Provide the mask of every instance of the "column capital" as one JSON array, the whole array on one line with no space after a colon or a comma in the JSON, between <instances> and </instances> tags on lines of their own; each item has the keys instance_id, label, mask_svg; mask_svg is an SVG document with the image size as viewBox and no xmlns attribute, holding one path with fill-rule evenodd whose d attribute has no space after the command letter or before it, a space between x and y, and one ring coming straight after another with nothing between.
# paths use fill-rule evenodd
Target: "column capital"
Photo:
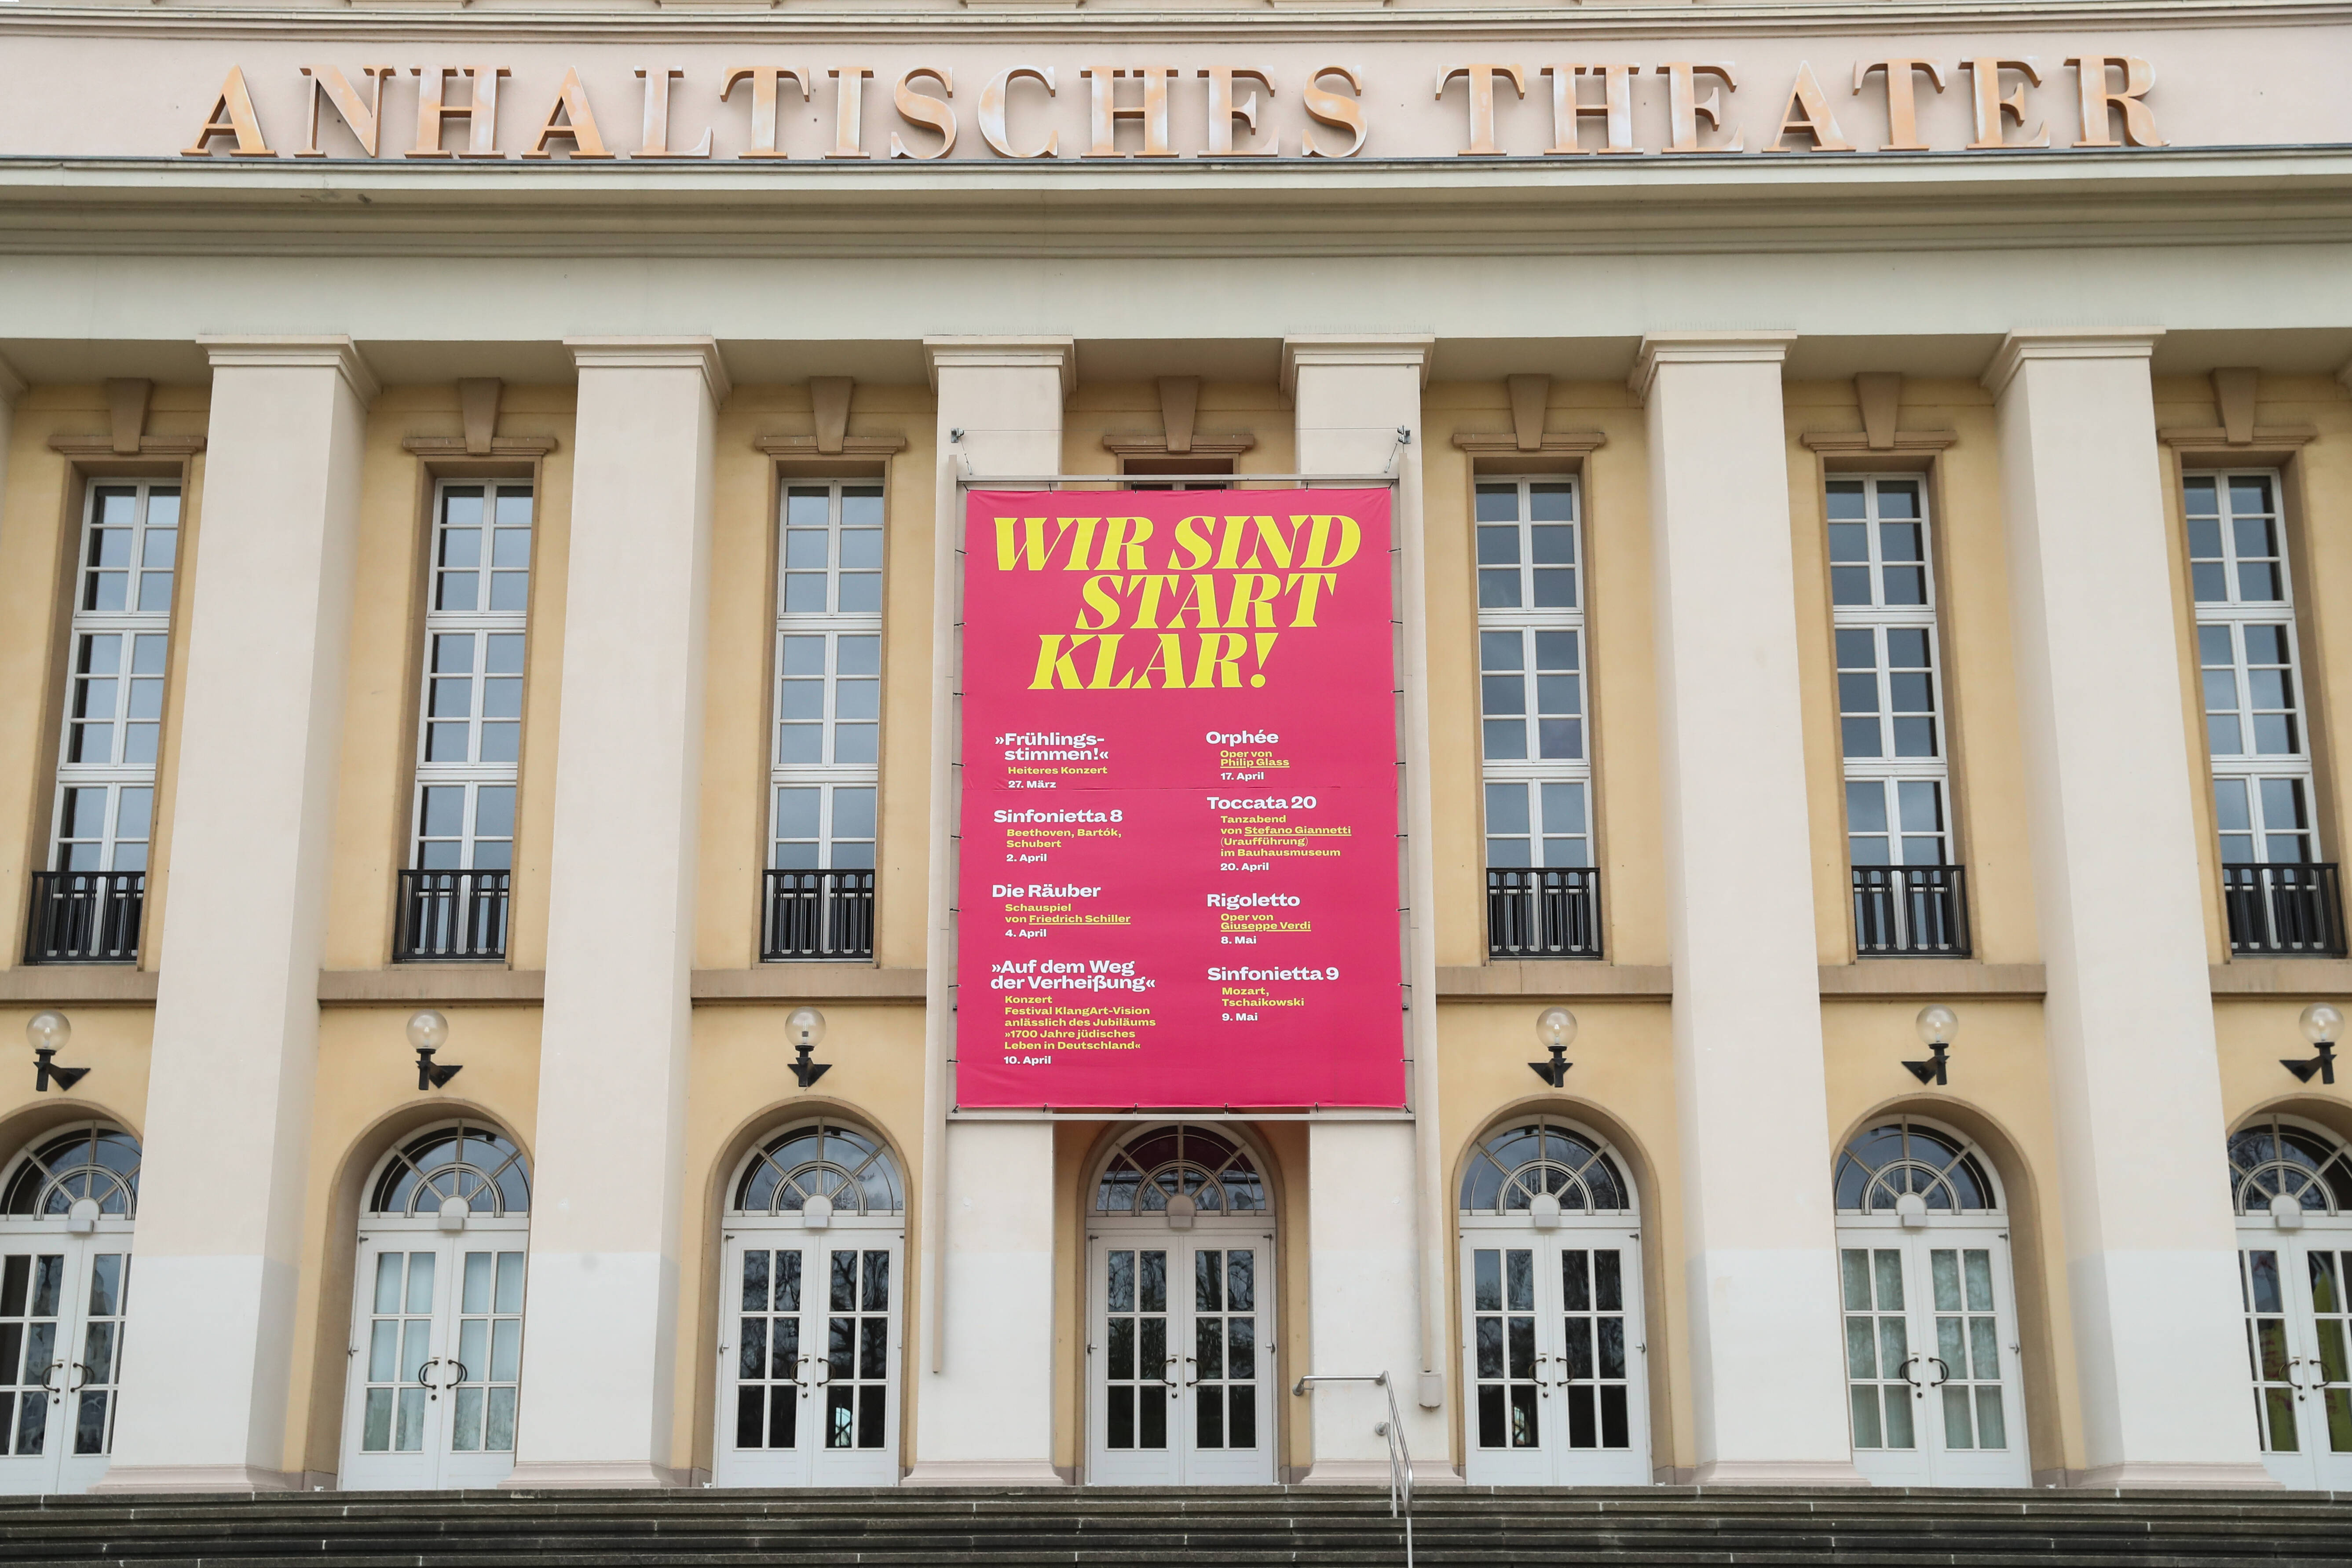
<instances>
[{"instance_id":1,"label":"column capital","mask_svg":"<svg viewBox=\"0 0 2352 1568\"><path fill-rule=\"evenodd\" d=\"M564 346L571 351L577 369L696 369L701 372L714 405L723 403L731 390L731 381L715 339L708 337L596 336L565 338Z\"/></svg>"},{"instance_id":2,"label":"column capital","mask_svg":"<svg viewBox=\"0 0 2352 1568\"><path fill-rule=\"evenodd\" d=\"M27 382L4 359L0 359L0 405L10 404L27 389Z\"/></svg>"},{"instance_id":3,"label":"column capital","mask_svg":"<svg viewBox=\"0 0 2352 1568\"><path fill-rule=\"evenodd\" d=\"M2158 327L2024 329L2010 332L1980 379L1983 385L1997 396L2003 393L2024 362L2036 359L2149 359L2155 343L2166 330Z\"/></svg>"},{"instance_id":4,"label":"column capital","mask_svg":"<svg viewBox=\"0 0 2352 1568\"><path fill-rule=\"evenodd\" d=\"M1763 329L1759 330L1699 330L1647 333L1643 339L1628 384L1637 397L1646 400L1661 363L1784 363L1789 347L1800 335L1792 330Z\"/></svg>"},{"instance_id":5,"label":"column capital","mask_svg":"<svg viewBox=\"0 0 2352 1568\"><path fill-rule=\"evenodd\" d=\"M362 404L372 402L381 390L381 384L349 336L262 335L205 334L196 338L215 372L224 368L332 368L339 372Z\"/></svg>"},{"instance_id":6,"label":"column capital","mask_svg":"<svg viewBox=\"0 0 2352 1568\"><path fill-rule=\"evenodd\" d=\"M1301 334L1284 339L1280 382L1285 394L1295 394L1300 367L1403 367L1415 369L1420 384L1426 386L1429 375L1429 361L1436 340L1433 336L1420 334Z\"/></svg>"},{"instance_id":7,"label":"column capital","mask_svg":"<svg viewBox=\"0 0 2352 1568\"><path fill-rule=\"evenodd\" d=\"M993 369L1033 368L1056 370L1065 396L1076 384L1075 340L1066 336L976 335L932 336L922 339L929 383L936 390L942 367Z\"/></svg>"}]
</instances>

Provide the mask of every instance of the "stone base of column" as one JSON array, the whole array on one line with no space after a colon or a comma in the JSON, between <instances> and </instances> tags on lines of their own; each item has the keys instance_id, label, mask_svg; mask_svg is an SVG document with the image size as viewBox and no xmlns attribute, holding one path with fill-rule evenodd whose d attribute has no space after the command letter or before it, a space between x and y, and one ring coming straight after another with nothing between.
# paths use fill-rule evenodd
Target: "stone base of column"
<instances>
[{"instance_id":1,"label":"stone base of column","mask_svg":"<svg viewBox=\"0 0 2352 1568\"><path fill-rule=\"evenodd\" d=\"M645 1462L520 1461L499 1485L499 1489L662 1489L680 1488L689 1484L687 1473Z\"/></svg>"},{"instance_id":2,"label":"stone base of column","mask_svg":"<svg viewBox=\"0 0 2352 1568\"><path fill-rule=\"evenodd\" d=\"M89 1489L94 1493L172 1493L283 1492L305 1489L305 1472L282 1472L252 1466L231 1465L132 1466L115 1464Z\"/></svg>"},{"instance_id":3,"label":"stone base of column","mask_svg":"<svg viewBox=\"0 0 2352 1568\"><path fill-rule=\"evenodd\" d=\"M1309 1486L1388 1487L1391 1479L1387 1459L1336 1458L1318 1460L1294 1484ZM1415 1459L1411 1466L1414 1487L1450 1487L1465 1485L1463 1475L1446 1460Z\"/></svg>"},{"instance_id":4,"label":"stone base of column","mask_svg":"<svg viewBox=\"0 0 2352 1568\"><path fill-rule=\"evenodd\" d=\"M1790 1460L1720 1460L1703 1463L1696 1468L1693 1483L1702 1487L1853 1487L1870 1484L1849 1460L1804 1461Z\"/></svg>"},{"instance_id":5,"label":"stone base of column","mask_svg":"<svg viewBox=\"0 0 2352 1568\"><path fill-rule=\"evenodd\" d=\"M911 1487L1066 1487L1072 1484L1049 1460L992 1459L956 1461L939 1460L919 1461L906 1475L901 1484Z\"/></svg>"},{"instance_id":6,"label":"stone base of column","mask_svg":"<svg viewBox=\"0 0 2352 1568\"><path fill-rule=\"evenodd\" d=\"M2224 1463L2128 1461L2072 1472L2066 1484L2074 1489L2284 1489L2284 1484L2259 1463Z\"/></svg>"}]
</instances>

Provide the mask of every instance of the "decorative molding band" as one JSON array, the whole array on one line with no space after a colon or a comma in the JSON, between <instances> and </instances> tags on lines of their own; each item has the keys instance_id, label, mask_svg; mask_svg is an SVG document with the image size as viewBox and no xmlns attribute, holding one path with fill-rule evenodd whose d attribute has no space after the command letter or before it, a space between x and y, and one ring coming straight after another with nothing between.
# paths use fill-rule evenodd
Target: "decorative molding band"
<instances>
[{"instance_id":1,"label":"decorative molding band","mask_svg":"<svg viewBox=\"0 0 2352 1568\"><path fill-rule=\"evenodd\" d=\"M1100 437L1103 448L1124 458L1198 458L1213 460L1232 459L1257 447L1256 437L1250 432L1204 432L1193 434L1187 447L1180 449L1171 444L1165 434L1148 432L1108 433Z\"/></svg>"},{"instance_id":2,"label":"decorative molding band","mask_svg":"<svg viewBox=\"0 0 2352 1568\"><path fill-rule=\"evenodd\" d=\"M559 439L551 436L493 437L487 452L475 451L463 437L414 436L403 438L403 449L420 458L439 460L537 458L556 449Z\"/></svg>"},{"instance_id":3,"label":"decorative molding band","mask_svg":"<svg viewBox=\"0 0 2352 1568\"><path fill-rule=\"evenodd\" d=\"M0 969L0 1005L154 1005L158 993L159 972L125 965L39 964Z\"/></svg>"},{"instance_id":4,"label":"decorative molding band","mask_svg":"<svg viewBox=\"0 0 2352 1568\"><path fill-rule=\"evenodd\" d=\"M289 369L332 368L338 371L363 404L373 402L382 389L381 383L350 338L341 336L206 335L195 339L215 373L223 369Z\"/></svg>"},{"instance_id":5,"label":"decorative molding band","mask_svg":"<svg viewBox=\"0 0 2352 1568\"><path fill-rule=\"evenodd\" d=\"M496 964L397 964L372 970L322 970L318 976L317 1000L322 1005L403 1004L425 1005L538 1004L544 1000L544 971L510 969Z\"/></svg>"},{"instance_id":6,"label":"decorative molding band","mask_svg":"<svg viewBox=\"0 0 2352 1568\"><path fill-rule=\"evenodd\" d=\"M898 433L858 434L845 435L837 450L827 453L814 435L762 434L753 439L752 447L772 458L796 459L835 457L852 458L883 458L905 450L908 444L908 437Z\"/></svg>"},{"instance_id":7,"label":"decorative molding band","mask_svg":"<svg viewBox=\"0 0 2352 1568\"><path fill-rule=\"evenodd\" d=\"M2161 445L2184 452L2234 452L2251 454L2259 450L2295 449L2315 440L2318 433L2314 425L2253 426L2245 441L2231 441L2226 427L2160 427L2157 435Z\"/></svg>"},{"instance_id":8,"label":"decorative molding band","mask_svg":"<svg viewBox=\"0 0 2352 1568\"><path fill-rule=\"evenodd\" d=\"M63 456L81 459L145 458L182 458L205 450L208 437L201 435L168 437L142 437L133 451L122 451L110 436L95 434L56 434L47 438L48 448Z\"/></svg>"},{"instance_id":9,"label":"decorative molding band","mask_svg":"<svg viewBox=\"0 0 2352 1568\"><path fill-rule=\"evenodd\" d=\"M1601 432L1575 432L1544 433L1534 447L1524 445L1513 432L1456 432L1452 438L1453 445L1464 452L1479 457L1541 456L1582 458L1605 445L1608 437Z\"/></svg>"},{"instance_id":10,"label":"decorative molding band","mask_svg":"<svg viewBox=\"0 0 2352 1568\"><path fill-rule=\"evenodd\" d=\"M898 967L850 963L777 963L740 969L693 971L691 981L693 1000L698 1004L835 1000L922 1005L926 998L926 972L921 966Z\"/></svg>"},{"instance_id":11,"label":"decorative molding band","mask_svg":"<svg viewBox=\"0 0 2352 1568\"><path fill-rule=\"evenodd\" d=\"M1930 454L1948 448L1958 442L1957 433L1948 431L1896 431L1887 445L1873 446L1866 432L1810 432L1800 435L1801 443L1809 449L1821 454L1841 456L1878 454L1908 455Z\"/></svg>"},{"instance_id":12,"label":"decorative molding band","mask_svg":"<svg viewBox=\"0 0 2352 1568\"><path fill-rule=\"evenodd\" d=\"M1800 335L1790 329L1706 330L1644 334L1628 384L1636 396L1646 402L1659 367L1664 364L1732 363L1784 363L1789 347Z\"/></svg>"},{"instance_id":13,"label":"decorative molding band","mask_svg":"<svg viewBox=\"0 0 2352 1568\"><path fill-rule=\"evenodd\" d=\"M1435 336L1425 334L1307 334L1284 339L1280 382L1284 393L1295 395L1298 370L1303 366L1324 368L1412 368L1417 371L1420 385L1427 385Z\"/></svg>"},{"instance_id":14,"label":"decorative molding band","mask_svg":"<svg viewBox=\"0 0 2352 1568\"><path fill-rule=\"evenodd\" d=\"M714 405L722 404L731 391L731 381L715 339L705 337L576 337L562 340L580 371L603 370L699 369Z\"/></svg>"},{"instance_id":15,"label":"decorative molding band","mask_svg":"<svg viewBox=\"0 0 2352 1568\"><path fill-rule=\"evenodd\" d=\"M2166 331L2158 326L2099 329L2023 329L2010 332L1980 381L1996 397L2001 395L2025 361L2045 359L2148 360L2156 342Z\"/></svg>"},{"instance_id":16,"label":"decorative molding band","mask_svg":"<svg viewBox=\"0 0 2352 1568\"><path fill-rule=\"evenodd\" d=\"M936 390L941 368L977 369L1052 368L1057 371L1066 397L1076 386L1075 339L1067 337L1039 337L975 335L923 338L929 384Z\"/></svg>"}]
</instances>

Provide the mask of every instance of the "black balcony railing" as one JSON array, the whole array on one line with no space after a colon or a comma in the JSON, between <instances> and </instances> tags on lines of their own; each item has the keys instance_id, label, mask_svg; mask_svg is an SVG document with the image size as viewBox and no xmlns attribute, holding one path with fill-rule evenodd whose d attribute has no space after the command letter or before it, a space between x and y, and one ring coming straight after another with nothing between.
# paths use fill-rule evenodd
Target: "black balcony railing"
<instances>
[{"instance_id":1,"label":"black balcony railing","mask_svg":"<svg viewBox=\"0 0 2352 1568\"><path fill-rule=\"evenodd\" d=\"M1968 957L1971 952L1963 868L1956 865L1855 866L1851 868L1857 953L1862 957Z\"/></svg>"},{"instance_id":2,"label":"black balcony railing","mask_svg":"<svg viewBox=\"0 0 2352 1568\"><path fill-rule=\"evenodd\" d=\"M134 963L137 960L143 910L145 872L36 871L34 877L25 957L27 963Z\"/></svg>"},{"instance_id":3,"label":"black balcony railing","mask_svg":"<svg viewBox=\"0 0 2352 1568\"><path fill-rule=\"evenodd\" d=\"M772 869L767 870L761 961L865 961L873 957L875 872L869 868Z\"/></svg>"},{"instance_id":4,"label":"black balcony railing","mask_svg":"<svg viewBox=\"0 0 2352 1568\"><path fill-rule=\"evenodd\" d=\"M1486 873L1489 956L1495 958L1600 958L1602 951L1597 868L1489 868Z\"/></svg>"},{"instance_id":5,"label":"black balcony railing","mask_svg":"<svg viewBox=\"0 0 2352 1568\"><path fill-rule=\"evenodd\" d=\"M498 963L506 960L511 871L505 869L408 869L399 872L398 905L393 957L398 963Z\"/></svg>"},{"instance_id":6,"label":"black balcony railing","mask_svg":"<svg viewBox=\"0 0 2352 1568\"><path fill-rule=\"evenodd\" d=\"M2338 867L2336 863L2233 863L2221 866L2224 904L2232 952L2244 956L2346 956L2347 947Z\"/></svg>"}]
</instances>

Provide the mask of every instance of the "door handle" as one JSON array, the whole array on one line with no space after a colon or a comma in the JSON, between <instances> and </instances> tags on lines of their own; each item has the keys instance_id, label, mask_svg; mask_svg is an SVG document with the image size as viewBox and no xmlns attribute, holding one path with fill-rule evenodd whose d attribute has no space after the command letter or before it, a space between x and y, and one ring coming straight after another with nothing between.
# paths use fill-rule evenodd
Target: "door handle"
<instances>
[{"instance_id":1,"label":"door handle","mask_svg":"<svg viewBox=\"0 0 2352 1568\"><path fill-rule=\"evenodd\" d=\"M1900 1364L1899 1373L1902 1378L1914 1388L1915 1397L1923 1398L1928 1385L1912 1375L1912 1368L1930 1359L1921 1352L1914 1352Z\"/></svg>"},{"instance_id":2,"label":"door handle","mask_svg":"<svg viewBox=\"0 0 2352 1568\"><path fill-rule=\"evenodd\" d=\"M89 1378L89 1369L85 1363L75 1362L70 1364L77 1376L74 1380L68 1383L63 1392L68 1393L77 1393L88 1384Z\"/></svg>"},{"instance_id":3,"label":"door handle","mask_svg":"<svg viewBox=\"0 0 2352 1568\"><path fill-rule=\"evenodd\" d=\"M1200 1380L1196 1370L1193 1375L1187 1379L1182 1386L1189 1388L1196 1385ZM1197 1369L1197 1358L1187 1356L1181 1359L1188 1365Z\"/></svg>"},{"instance_id":4,"label":"door handle","mask_svg":"<svg viewBox=\"0 0 2352 1568\"><path fill-rule=\"evenodd\" d=\"M68 1389L52 1381L70 1364L61 1357L51 1361L44 1370L40 1386L55 1399L62 1397Z\"/></svg>"},{"instance_id":5,"label":"door handle","mask_svg":"<svg viewBox=\"0 0 2352 1568\"><path fill-rule=\"evenodd\" d=\"M803 1353L796 1359L796 1368L814 1363L820 1375L813 1380L803 1379L796 1375L794 1380L804 1391L829 1386L830 1375L829 1359L812 1353Z\"/></svg>"}]
</instances>

